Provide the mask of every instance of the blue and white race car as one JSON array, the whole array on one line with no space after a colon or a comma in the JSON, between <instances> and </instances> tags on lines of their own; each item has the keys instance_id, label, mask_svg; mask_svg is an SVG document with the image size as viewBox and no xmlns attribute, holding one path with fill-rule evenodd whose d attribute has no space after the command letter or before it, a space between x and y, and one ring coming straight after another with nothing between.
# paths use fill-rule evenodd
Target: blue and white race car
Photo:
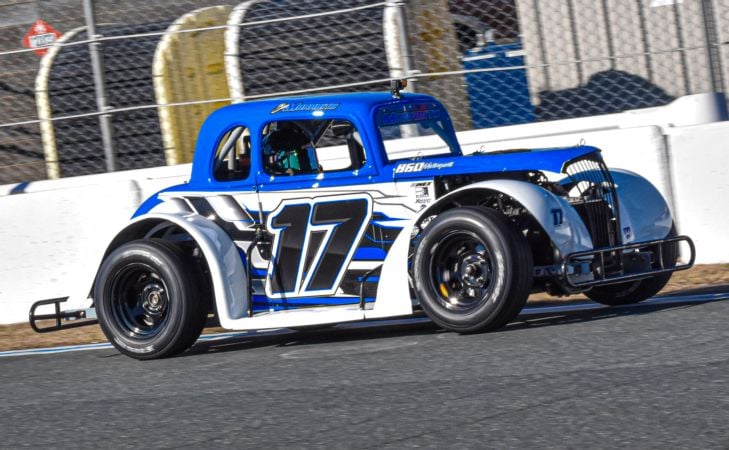
<instances>
[{"instance_id":1,"label":"blue and white race car","mask_svg":"<svg viewBox=\"0 0 729 450\"><path fill-rule=\"evenodd\" d=\"M179 354L193 344L212 315L224 329L241 330L301 327L406 316L422 311L443 329L466 333L499 329L517 316L532 291L563 295L580 292L608 306L635 303L655 295L666 285L673 271L690 268L694 259L693 243L686 236L677 236L667 204L655 188L639 175L623 170L608 170L597 148L586 146L463 155L446 109L432 96L400 92L398 82L391 92L324 95L246 102L225 107L212 114L201 128L189 182L163 190L144 202L126 227L111 242L90 285L94 308L104 333L120 352L142 360ZM689 250L679 265L679 243L684 241Z\"/></svg>"}]
</instances>

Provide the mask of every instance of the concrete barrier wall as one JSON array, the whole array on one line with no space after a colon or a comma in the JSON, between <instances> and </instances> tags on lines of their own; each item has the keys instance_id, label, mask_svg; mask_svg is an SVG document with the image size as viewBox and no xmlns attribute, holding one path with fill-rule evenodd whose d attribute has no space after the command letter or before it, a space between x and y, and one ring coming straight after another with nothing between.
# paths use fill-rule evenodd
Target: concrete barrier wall
<instances>
[{"instance_id":1,"label":"concrete barrier wall","mask_svg":"<svg viewBox=\"0 0 729 450\"><path fill-rule=\"evenodd\" d=\"M694 240L697 247L697 263L729 263L729 122L711 124L668 130L667 141L675 201L678 206L677 217L681 232L690 235Z\"/></svg>"},{"instance_id":2,"label":"concrete barrier wall","mask_svg":"<svg viewBox=\"0 0 729 450\"><path fill-rule=\"evenodd\" d=\"M672 206L681 232L692 236L697 243L698 263L729 262L729 234L726 230L729 203L729 122L695 125L689 124L710 121L715 117L699 107L693 117L677 115L670 107L608 116L462 132L459 137L465 152L575 145L582 142L602 148L608 165L638 172L655 184ZM30 303L42 299L67 296L78 289L77 280L88 279L82 275L94 272L96 255L103 250L117 230L124 226L135 209L144 199L163 188L186 180L190 171L190 164L5 186L0 186L0 324L26 321ZM683 111L691 111L690 105Z\"/></svg>"},{"instance_id":3,"label":"concrete barrier wall","mask_svg":"<svg viewBox=\"0 0 729 450\"><path fill-rule=\"evenodd\" d=\"M93 276L97 259L115 233L124 226L143 199L168 186L182 182L189 177L190 165L166 167L36 182L26 185L0 186L0 324L16 323L27 320L29 307L36 300L68 296L79 289L78 280L86 280ZM69 304L68 307L85 307L85 304Z\"/></svg>"},{"instance_id":4,"label":"concrete barrier wall","mask_svg":"<svg viewBox=\"0 0 729 450\"><path fill-rule=\"evenodd\" d=\"M101 184L82 186L62 187L52 190L2 197L0 232L3 251L2 262L0 266L0 319L3 323L16 322L27 317L29 304L34 300L67 296L74 290L77 280L84 279L82 275L88 272L94 248L103 248L113 236L113 231L127 221L134 210L139 198L137 185L131 180L119 181L113 180Z\"/></svg>"}]
</instances>

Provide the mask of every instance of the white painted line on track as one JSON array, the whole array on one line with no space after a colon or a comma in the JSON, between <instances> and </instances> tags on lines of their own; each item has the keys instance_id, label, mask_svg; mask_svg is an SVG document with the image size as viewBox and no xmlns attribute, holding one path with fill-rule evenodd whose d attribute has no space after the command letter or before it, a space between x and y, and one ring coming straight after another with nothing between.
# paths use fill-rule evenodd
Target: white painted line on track
<instances>
[{"instance_id":1,"label":"white painted line on track","mask_svg":"<svg viewBox=\"0 0 729 450\"><path fill-rule=\"evenodd\" d=\"M93 344L90 344L67 346L43 348L18 350L15 350L0 352L0 357L18 356L22 356L34 354L47 354L62 353L76 351L92 350L99 349L112 348L111 343L97 343Z\"/></svg>"},{"instance_id":2,"label":"white painted line on track","mask_svg":"<svg viewBox=\"0 0 729 450\"><path fill-rule=\"evenodd\" d=\"M647 306L655 306L675 304L705 303L729 300L729 292L709 294L700 294L689 296L664 296L645 301L637 304L623 306L622 308L639 308ZM15 350L0 352L0 358L5 357L63 353L70 352L114 348L109 342L90 344L32 349ZM596 303L587 301L556 306L538 306L526 307L521 311L520 316L548 314L583 311L612 308ZM276 329L272 330L252 331L236 331L203 335L197 340L202 342L220 340L241 337L254 337L296 333L296 331L285 329ZM336 329L353 329L414 324L428 322L428 317L415 317L411 318L389 319L364 322L356 322L337 325Z\"/></svg>"},{"instance_id":3,"label":"white painted line on track","mask_svg":"<svg viewBox=\"0 0 729 450\"><path fill-rule=\"evenodd\" d=\"M0 352L0 357L21 356L44 354L50 354L89 350L106 349L110 349L114 347L108 342L102 343L87 344L67 346L31 349L15 350ZM212 341L230 338L249 336L253 336L281 334L282 329L268 330L264 332L244 332L238 331L201 335L198 341ZM289 332L287 329L283 331Z\"/></svg>"},{"instance_id":4,"label":"white painted line on track","mask_svg":"<svg viewBox=\"0 0 729 450\"><path fill-rule=\"evenodd\" d=\"M647 306L694 303L705 303L725 300L729 300L729 292L724 293L706 294L699 294L690 296L664 296L651 299L635 304L621 306L621 308L639 308ZM528 315L557 313L612 308L601 304L589 301L568 304L567 305L526 307L521 311L520 315Z\"/></svg>"}]
</instances>

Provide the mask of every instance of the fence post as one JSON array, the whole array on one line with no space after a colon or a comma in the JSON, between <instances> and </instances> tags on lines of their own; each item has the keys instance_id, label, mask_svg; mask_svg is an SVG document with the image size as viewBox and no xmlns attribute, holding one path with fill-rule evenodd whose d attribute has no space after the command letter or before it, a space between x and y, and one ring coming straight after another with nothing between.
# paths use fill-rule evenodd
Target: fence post
<instances>
[{"instance_id":1,"label":"fence post","mask_svg":"<svg viewBox=\"0 0 729 450\"><path fill-rule=\"evenodd\" d=\"M409 40L406 5L407 0L389 0L389 4L395 8L396 25L398 29L399 41L399 45L402 52L402 56L403 72L406 78L407 78L416 73L414 66L414 59L411 46ZM408 82L410 88L408 91L415 92L415 80L411 78Z\"/></svg>"},{"instance_id":2,"label":"fence post","mask_svg":"<svg viewBox=\"0 0 729 450\"><path fill-rule=\"evenodd\" d=\"M704 30L707 53L712 90L715 92L724 92L724 82L722 72L722 64L719 52L719 40L716 26L715 11L711 0L702 0L701 2Z\"/></svg>"},{"instance_id":3,"label":"fence post","mask_svg":"<svg viewBox=\"0 0 729 450\"><path fill-rule=\"evenodd\" d=\"M109 107L106 92L103 58L101 50L101 43L96 40L101 36L96 34L96 23L93 5L93 0L84 0L83 4L88 37L92 42L89 43L90 58L94 80L98 113L102 113L99 117L99 122L106 163L106 168L107 172L112 172L116 170L116 156L114 150L113 131L112 116L108 112L111 108Z\"/></svg>"}]
</instances>

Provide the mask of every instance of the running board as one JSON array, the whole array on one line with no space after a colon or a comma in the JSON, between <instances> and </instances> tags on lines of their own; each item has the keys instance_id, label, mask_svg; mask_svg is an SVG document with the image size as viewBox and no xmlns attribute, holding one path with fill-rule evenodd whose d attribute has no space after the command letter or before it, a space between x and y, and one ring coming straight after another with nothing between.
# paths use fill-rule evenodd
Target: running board
<instances>
[{"instance_id":1,"label":"running board","mask_svg":"<svg viewBox=\"0 0 729 450\"><path fill-rule=\"evenodd\" d=\"M230 330L240 331L249 330L260 330L333 324L365 320L368 310L360 310L358 303L347 305L341 305L326 307L316 307L256 313L253 317L243 317L226 321L221 319L221 327Z\"/></svg>"}]
</instances>

